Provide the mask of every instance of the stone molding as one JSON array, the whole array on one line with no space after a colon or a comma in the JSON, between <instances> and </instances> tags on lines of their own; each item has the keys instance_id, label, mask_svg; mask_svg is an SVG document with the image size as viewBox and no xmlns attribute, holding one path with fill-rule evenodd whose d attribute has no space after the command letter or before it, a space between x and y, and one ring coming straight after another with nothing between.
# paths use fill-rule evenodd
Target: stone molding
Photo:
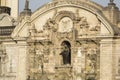
<instances>
[{"instance_id":1,"label":"stone molding","mask_svg":"<svg viewBox=\"0 0 120 80\"><path fill-rule=\"evenodd\" d=\"M101 6L97 7L99 6L97 5L93 2L91 2L91 1L87 3L79 0L74 1L72 0L68 1L70 0L66 0L62 1L54 1L43 6L38 9L37 8L37 12L36 10L32 15L32 20L36 18L37 15L37 18L40 14L37 13L42 13L50 10L54 8L56 8L62 6L74 6L84 8L90 10L92 11L90 12L95 11L99 11L103 9L103 7ZM93 4L94 4L94 5L93 6Z\"/></svg>"}]
</instances>

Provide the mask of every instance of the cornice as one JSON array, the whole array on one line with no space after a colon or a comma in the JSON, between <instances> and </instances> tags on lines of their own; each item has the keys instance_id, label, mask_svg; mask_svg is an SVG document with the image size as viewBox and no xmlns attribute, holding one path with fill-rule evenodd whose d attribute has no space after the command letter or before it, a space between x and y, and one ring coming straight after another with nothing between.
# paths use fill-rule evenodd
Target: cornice
<instances>
[{"instance_id":1,"label":"cornice","mask_svg":"<svg viewBox=\"0 0 120 80\"><path fill-rule=\"evenodd\" d=\"M85 1L87 2L79 0L72 1L74 0L60 0L58 1L53 1L47 4L46 4L39 8L34 12L33 13L31 19L35 19L37 17L41 14L54 8L65 6L73 6L77 7L86 8L90 10L96 11L100 11L104 8L102 6L96 3L91 1Z\"/></svg>"}]
</instances>

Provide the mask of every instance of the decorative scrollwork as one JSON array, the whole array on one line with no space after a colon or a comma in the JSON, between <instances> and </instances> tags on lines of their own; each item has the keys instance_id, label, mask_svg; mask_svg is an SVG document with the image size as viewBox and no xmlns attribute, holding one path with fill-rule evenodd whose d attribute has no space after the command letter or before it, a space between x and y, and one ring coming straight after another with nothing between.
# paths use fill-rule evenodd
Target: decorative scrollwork
<instances>
[{"instance_id":1,"label":"decorative scrollwork","mask_svg":"<svg viewBox=\"0 0 120 80\"><path fill-rule=\"evenodd\" d=\"M83 16L84 17L77 17L75 21L76 21L77 27L76 28L78 32L78 35L83 36L84 35L88 36L89 35L97 35L95 34L100 32L100 30L101 22L99 20L97 24L96 23L94 27L94 25L90 25L88 21L87 22L87 18ZM80 28L77 28L78 27Z\"/></svg>"},{"instance_id":2,"label":"decorative scrollwork","mask_svg":"<svg viewBox=\"0 0 120 80\"><path fill-rule=\"evenodd\" d=\"M45 27L42 29L47 30L53 29L51 30L55 31L57 30L57 25L55 21L56 20L54 20L50 18L49 18L44 26Z\"/></svg>"}]
</instances>

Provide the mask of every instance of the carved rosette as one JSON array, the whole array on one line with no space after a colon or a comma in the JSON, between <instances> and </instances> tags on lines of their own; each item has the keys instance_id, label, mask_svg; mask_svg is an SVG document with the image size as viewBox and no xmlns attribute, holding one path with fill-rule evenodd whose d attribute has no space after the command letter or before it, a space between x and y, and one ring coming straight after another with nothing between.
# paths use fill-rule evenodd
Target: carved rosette
<instances>
[{"instance_id":1,"label":"carved rosette","mask_svg":"<svg viewBox=\"0 0 120 80\"><path fill-rule=\"evenodd\" d=\"M96 73L96 69L97 65L96 66L97 61L97 57L96 50L91 49L93 50L89 49L86 55L86 69L87 73Z\"/></svg>"}]
</instances>

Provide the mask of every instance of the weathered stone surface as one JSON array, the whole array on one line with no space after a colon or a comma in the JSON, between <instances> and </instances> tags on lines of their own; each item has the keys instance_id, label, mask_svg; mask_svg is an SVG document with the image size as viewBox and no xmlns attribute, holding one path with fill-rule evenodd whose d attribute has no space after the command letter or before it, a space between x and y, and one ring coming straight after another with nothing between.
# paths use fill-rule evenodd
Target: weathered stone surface
<instances>
[{"instance_id":1,"label":"weathered stone surface","mask_svg":"<svg viewBox=\"0 0 120 80\"><path fill-rule=\"evenodd\" d=\"M20 16L19 21L17 25L14 30L10 36L6 38L0 36L0 80L55 80L120 80L120 54L119 56L120 48L120 34L119 25L118 14L118 10L112 0L106 8L99 5L89 0L53 0L52 2L47 4L40 8L31 15L27 14ZM26 9L29 7L27 5ZM112 15L109 13L114 13ZM114 9L113 12L111 9Z\"/></svg>"}]
</instances>

